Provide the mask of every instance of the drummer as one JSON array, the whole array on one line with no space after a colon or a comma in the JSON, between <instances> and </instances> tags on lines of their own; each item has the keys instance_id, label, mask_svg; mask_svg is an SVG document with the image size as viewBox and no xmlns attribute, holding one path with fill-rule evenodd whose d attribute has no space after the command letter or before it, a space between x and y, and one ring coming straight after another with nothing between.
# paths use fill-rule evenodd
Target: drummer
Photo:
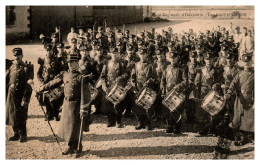
<instances>
[{"instance_id":1,"label":"drummer","mask_svg":"<svg viewBox=\"0 0 260 165\"><path fill-rule=\"evenodd\" d=\"M197 91L194 93L197 93L197 97L196 95L195 98L198 98L197 103L197 105L195 115L195 119L200 128L199 134L203 136L205 135L212 134L214 130L212 118L211 119L210 114L201 108L201 102L205 97L211 90L215 90L217 88L217 84L220 79L217 70L212 64L213 64L213 55L211 52L207 52L204 57L205 66L204 66L199 70L197 71L194 83Z\"/></svg>"},{"instance_id":2,"label":"drummer","mask_svg":"<svg viewBox=\"0 0 260 165\"><path fill-rule=\"evenodd\" d=\"M107 127L112 127L117 126L117 128L121 128L123 127L121 123L122 113L124 109L124 106L119 103L118 105L114 106L113 103L109 102L105 97L110 90L109 92L115 83L120 84L124 87L126 82L127 76L126 72L125 74L126 69L122 62L120 60L120 56L118 52L117 48L111 46L110 51L111 60L108 60L104 65L102 70L101 75L102 88L104 92L104 95L102 103L104 106L106 113L107 113L108 121Z\"/></svg>"},{"instance_id":3,"label":"drummer","mask_svg":"<svg viewBox=\"0 0 260 165\"><path fill-rule=\"evenodd\" d=\"M156 87L154 87L155 74L153 73L153 69L152 64L148 62L148 58L147 48L145 47L140 47L139 51L137 53L140 59L140 61L135 64L135 66L132 70L131 77L133 84L135 93L137 97L134 99L136 100L142 90L146 87L153 88L151 89L156 89ZM137 130L147 128L147 130L152 130L151 121L151 119L154 115L154 108L151 108L147 110L144 109L144 107L140 106L135 103L132 110L136 117L138 121L138 125L134 128Z\"/></svg>"},{"instance_id":4,"label":"drummer","mask_svg":"<svg viewBox=\"0 0 260 165\"><path fill-rule=\"evenodd\" d=\"M175 89L177 93L182 92L184 92L185 88L186 86L187 88L187 75L183 69L178 66L179 56L178 51L174 51L167 54L168 55L167 59L170 63L163 72L160 86L162 93L162 97L164 98L169 92L173 90L173 88ZM178 134L180 133L181 123L183 108L182 106L177 107L174 111L170 111L164 104L162 107L162 111L163 115L167 122L167 126L166 133L171 133Z\"/></svg>"}]
</instances>

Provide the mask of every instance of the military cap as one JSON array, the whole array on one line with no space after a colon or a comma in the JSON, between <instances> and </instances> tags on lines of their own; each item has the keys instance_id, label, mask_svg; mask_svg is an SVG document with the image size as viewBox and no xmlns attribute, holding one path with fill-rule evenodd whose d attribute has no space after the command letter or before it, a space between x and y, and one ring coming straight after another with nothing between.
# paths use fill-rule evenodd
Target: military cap
<instances>
[{"instance_id":1,"label":"military cap","mask_svg":"<svg viewBox=\"0 0 260 165\"><path fill-rule=\"evenodd\" d=\"M210 30L206 30L206 34L209 34L210 32Z\"/></svg>"},{"instance_id":2,"label":"military cap","mask_svg":"<svg viewBox=\"0 0 260 165\"><path fill-rule=\"evenodd\" d=\"M127 51L132 51L133 50L133 46L131 44L127 44L126 47Z\"/></svg>"},{"instance_id":3,"label":"military cap","mask_svg":"<svg viewBox=\"0 0 260 165\"><path fill-rule=\"evenodd\" d=\"M155 28L151 28L151 31L155 31Z\"/></svg>"},{"instance_id":4,"label":"military cap","mask_svg":"<svg viewBox=\"0 0 260 165\"><path fill-rule=\"evenodd\" d=\"M189 55L191 58L195 58L197 55L197 51L190 51Z\"/></svg>"},{"instance_id":5,"label":"military cap","mask_svg":"<svg viewBox=\"0 0 260 165\"><path fill-rule=\"evenodd\" d=\"M102 45L97 45L96 51L97 50L98 51L102 51L103 49Z\"/></svg>"},{"instance_id":6,"label":"military cap","mask_svg":"<svg viewBox=\"0 0 260 165\"><path fill-rule=\"evenodd\" d=\"M240 27L238 26L234 29L236 29L240 30Z\"/></svg>"},{"instance_id":7,"label":"military cap","mask_svg":"<svg viewBox=\"0 0 260 165\"><path fill-rule=\"evenodd\" d=\"M156 49L158 50L155 50L155 54L157 55L161 55L162 53L160 49Z\"/></svg>"},{"instance_id":8,"label":"military cap","mask_svg":"<svg viewBox=\"0 0 260 165\"><path fill-rule=\"evenodd\" d=\"M61 42L57 43L57 48L63 48L64 47L64 43L59 43Z\"/></svg>"},{"instance_id":9,"label":"military cap","mask_svg":"<svg viewBox=\"0 0 260 165\"><path fill-rule=\"evenodd\" d=\"M170 52L169 53L169 58L175 58L179 56L179 53L176 51L172 51Z\"/></svg>"},{"instance_id":10,"label":"military cap","mask_svg":"<svg viewBox=\"0 0 260 165\"><path fill-rule=\"evenodd\" d=\"M172 31L172 28L170 27L168 27L168 31Z\"/></svg>"},{"instance_id":11,"label":"military cap","mask_svg":"<svg viewBox=\"0 0 260 165\"><path fill-rule=\"evenodd\" d=\"M22 55L23 53L22 49L20 48L14 48L12 51L14 56Z\"/></svg>"},{"instance_id":12,"label":"military cap","mask_svg":"<svg viewBox=\"0 0 260 165\"><path fill-rule=\"evenodd\" d=\"M71 41L71 43L77 43L77 39L76 38L72 38Z\"/></svg>"},{"instance_id":13,"label":"military cap","mask_svg":"<svg viewBox=\"0 0 260 165\"><path fill-rule=\"evenodd\" d=\"M242 61L244 62L248 62L252 60L252 55L247 53L244 53L241 58Z\"/></svg>"},{"instance_id":14,"label":"military cap","mask_svg":"<svg viewBox=\"0 0 260 165\"><path fill-rule=\"evenodd\" d=\"M226 55L226 59L230 60L233 55L233 53L232 52L228 52Z\"/></svg>"},{"instance_id":15,"label":"military cap","mask_svg":"<svg viewBox=\"0 0 260 165\"><path fill-rule=\"evenodd\" d=\"M48 44L44 45L44 47L46 51L50 51L52 49L52 45L51 44Z\"/></svg>"},{"instance_id":16,"label":"military cap","mask_svg":"<svg viewBox=\"0 0 260 165\"><path fill-rule=\"evenodd\" d=\"M117 52L118 51L116 47L114 45L109 47L109 52L112 53Z\"/></svg>"},{"instance_id":17,"label":"military cap","mask_svg":"<svg viewBox=\"0 0 260 165\"><path fill-rule=\"evenodd\" d=\"M131 34L130 33L129 38L135 38L135 35Z\"/></svg>"},{"instance_id":18,"label":"military cap","mask_svg":"<svg viewBox=\"0 0 260 165\"><path fill-rule=\"evenodd\" d=\"M243 29L247 29L247 27L243 27Z\"/></svg>"},{"instance_id":19,"label":"military cap","mask_svg":"<svg viewBox=\"0 0 260 165\"><path fill-rule=\"evenodd\" d=\"M167 46L170 47L174 46L174 41L170 41L172 42L168 42Z\"/></svg>"},{"instance_id":20,"label":"military cap","mask_svg":"<svg viewBox=\"0 0 260 165\"><path fill-rule=\"evenodd\" d=\"M94 40L90 43L94 46L98 44L98 41L96 40Z\"/></svg>"},{"instance_id":21,"label":"military cap","mask_svg":"<svg viewBox=\"0 0 260 165\"><path fill-rule=\"evenodd\" d=\"M126 29L125 34L129 34L130 32L131 31L127 30Z\"/></svg>"},{"instance_id":22,"label":"military cap","mask_svg":"<svg viewBox=\"0 0 260 165\"><path fill-rule=\"evenodd\" d=\"M68 63L70 61L79 61L81 59L81 55L78 53L72 53L74 54L69 54L67 55L67 59Z\"/></svg>"},{"instance_id":23,"label":"military cap","mask_svg":"<svg viewBox=\"0 0 260 165\"><path fill-rule=\"evenodd\" d=\"M147 53L147 48L143 46L144 47L142 47L138 50L138 54L141 55L143 55Z\"/></svg>"},{"instance_id":24,"label":"military cap","mask_svg":"<svg viewBox=\"0 0 260 165\"><path fill-rule=\"evenodd\" d=\"M209 60L213 58L213 53L211 52L207 52L206 54L205 52L204 59Z\"/></svg>"}]
</instances>

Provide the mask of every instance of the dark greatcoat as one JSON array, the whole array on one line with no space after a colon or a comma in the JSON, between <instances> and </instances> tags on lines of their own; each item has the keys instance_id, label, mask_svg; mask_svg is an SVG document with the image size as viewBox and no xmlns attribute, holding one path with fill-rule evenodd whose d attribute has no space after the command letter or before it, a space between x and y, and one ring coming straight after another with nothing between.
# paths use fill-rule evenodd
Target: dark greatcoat
<instances>
[{"instance_id":1,"label":"dark greatcoat","mask_svg":"<svg viewBox=\"0 0 260 165\"><path fill-rule=\"evenodd\" d=\"M228 94L232 95L231 94L235 91L236 91L236 97L234 105L234 116L233 120L230 124L230 127L233 128L238 129L243 131L254 132L254 72L250 70L251 71L243 71L239 72L233 80L228 90Z\"/></svg>"},{"instance_id":2,"label":"dark greatcoat","mask_svg":"<svg viewBox=\"0 0 260 165\"><path fill-rule=\"evenodd\" d=\"M23 63L17 64L12 64L9 69L6 70L6 76L8 92L6 102L6 124L8 124L14 127L19 126L20 124L25 122L27 118L28 107L21 106L21 103L24 102L29 103L32 91L32 90L31 86L26 82L30 79L33 79L33 70L31 70L29 64L28 65L22 62Z\"/></svg>"},{"instance_id":3,"label":"dark greatcoat","mask_svg":"<svg viewBox=\"0 0 260 165\"><path fill-rule=\"evenodd\" d=\"M81 82L84 75L80 74L80 72L76 71L69 71L67 72L62 72L58 75L55 78L55 79L44 85L43 86L43 90L47 90L54 86L58 84L62 84L63 82L64 88L64 99L62 107L61 121L60 122L58 135L66 141L70 142L71 141L78 141L79 137L80 125L81 121L80 117L81 97ZM84 122L84 126L85 128L87 124L90 124L88 122ZM90 92L86 95L90 97Z\"/></svg>"}]
</instances>

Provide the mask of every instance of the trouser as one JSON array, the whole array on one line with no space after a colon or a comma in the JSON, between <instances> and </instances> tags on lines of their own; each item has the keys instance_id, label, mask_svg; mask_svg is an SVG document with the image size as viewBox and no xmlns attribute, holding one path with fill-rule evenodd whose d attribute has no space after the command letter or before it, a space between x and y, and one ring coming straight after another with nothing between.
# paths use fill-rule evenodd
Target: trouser
<instances>
[{"instance_id":1,"label":"trouser","mask_svg":"<svg viewBox=\"0 0 260 165\"><path fill-rule=\"evenodd\" d=\"M102 99L102 92L98 92L98 94L96 98L95 99L94 101L93 99L92 105L95 105L96 111L94 112L99 113L101 113Z\"/></svg>"},{"instance_id":2,"label":"trouser","mask_svg":"<svg viewBox=\"0 0 260 165\"><path fill-rule=\"evenodd\" d=\"M125 102L124 100L119 103L120 104L115 105L107 100L105 100L107 99L103 100L103 102L106 107L107 111L108 123L111 124L118 123L116 124L121 124L122 114L125 106Z\"/></svg>"},{"instance_id":3,"label":"trouser","mask_svg":"<svg viewBox=\"0 0 260 165\"><path fill-rule=\"evenodd\" d=\"M134 102L134 93L132 91L128 91L128 92L125 99L125 111L126 109L125 114L131 114L132 112L131 111L133 108L135 103Z\"/></svg>"},{"instance_id":4,"label":"trouser","mask_svg":"<svg viewBox=\"0 0 260 165\"><path fill-rule=\"evenodd\" d=\"M187 101L186 99L184 103L183 103L185 106L186 111L187 123L191 123L195 121L195 108L194 104L195 106L195 101L192 99L187 99Z\"/></svg>"},{"instance_id":5,"label":"trouser","mask_svg":"<svg viewBox=\"0 0 260 165\"><path fill-rule=\"evenodd\" d=\"M27 117L28 107L22 107L19 109L20 110L16 112L16 121L13 127L14 134L22 136L26 136L27 134L26 127L26 123Z\"/></svg>"}]
</instances>

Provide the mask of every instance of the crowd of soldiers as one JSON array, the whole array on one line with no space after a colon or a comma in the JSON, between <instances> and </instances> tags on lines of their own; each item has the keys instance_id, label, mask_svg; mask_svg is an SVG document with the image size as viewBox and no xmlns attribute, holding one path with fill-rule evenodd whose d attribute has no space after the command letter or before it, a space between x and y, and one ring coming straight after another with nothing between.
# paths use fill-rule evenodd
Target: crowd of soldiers
<instances>
[{"instance_id":1,"label":"crowd of soldiers","mask_svg":"<svg viewBox=\"0 0 260 165\"><path fill-rule=\"evenodd\" d=\"M235 145L242 145L252 142L254 138L254 28L248 29L244 26L241 34L239 26L233 29L232 24L228 29L219 26L214 29L196 33L190 28L188 32L174 33L174 29L169 28L158 34L153 27L150 31L145 29L138 34L132 33L128 30L116 28L112 30L110 27L98 27L96 32L91 29L80 29L78 34L73 27L67 37L68 45L64 44L59 28L49 37L39 35L47 53L45 57L38 60L39 67L37 78L42 85L36 89L39 102L42 106L46 106L47 120L60 120L59 115L62 109L59 135L67 141L68 149L63 154L74 154L79 140L80 122L82 118L86 117L84 131L89 131L91 109L96 111L92 114L106 114L108 120L107 127L114 127L123 128L122 116L135 116L138 122L136 129L142 129L153 130L152 122L161 119L166 120L167 125L166 133L180 134L184 112L188 123L199 125L199 135L204 136L217 135L219 140L215 150L217 157L218 153L222 159L228 155L231 140L235 140ZM201 105L205 97L213 90L225 99L225 106L216 115L212 115L203 109ZM181 104L173 109L169 108L163 101L166 97L170 97L173 92L177 98L182 97ZM13 126L15 135L9 140L19 140L19 135ZM14 56L17 57L17 51L13 50ZM14 64L8 69L12 72ZM121 92L113 93L121 88ZM125 96L120 98L123 92Z\"/></svg>"}]
</instances>

